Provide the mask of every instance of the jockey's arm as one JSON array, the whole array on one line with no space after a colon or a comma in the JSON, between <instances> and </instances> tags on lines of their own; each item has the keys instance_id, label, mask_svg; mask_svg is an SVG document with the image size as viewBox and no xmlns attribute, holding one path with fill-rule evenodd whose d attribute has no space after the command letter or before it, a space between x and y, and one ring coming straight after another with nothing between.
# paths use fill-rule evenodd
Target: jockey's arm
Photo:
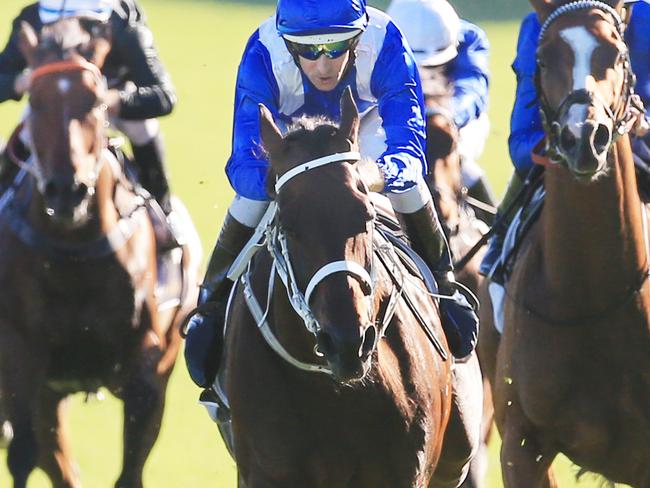
<instances>
[{"instance_id":1,"label":"jockey's arm","mask_svg":"<svg viewBox=\"0 0 650 488\"><path fill-rule=\"evenodd\" d=\"M20 84L20 77L23 76L23 72L27 66L26 61L19 49L18 44L18 34L20 30L21 22L25 21L33 25L37 24L40 29L40 23L38 19L38 3L27 7L22 10L18 17L15 18L12 24L12 30L7 43L4 49L0 54L0 103L11 99L18 100L22 99L23 91L16 89Z\"/></svg>"},{"instance_id":2,"label":"jockey's arm","mask_svg":"<svg viewBox=\"0 0 650 488\"><path fill-rule=\"evenodd\" d=\"M539 34L540 26L534 13L525 18L522 24L518 41L516 58L512 66L517 78L517 84L515 100L511 116L510 131L508 142L511 159L516 169L521 176L526 175L533 165L531 155L532 151L544 137L544 133L539 111L540 109L535 81L537 39Z\"/></svg>"},{"instance_id":3,"label":"jockey's arm","mask_svg":"<svg viewBox=\"0 0 650 488\"><path fill-rule=\"evenodd\" d=\"M371 90L378 101L379 112L386 135L387 150L379 157L377 162L384 175L386 192L402 192L414 186L419 178L426 173L425 142L426 138L423 95L415 61L406 46L401 33L391 22L387 27L385 39L371 77Z\"/></svg>"},{"instance_id":4,"label":"jockey's arm","mask_svg":"<svg viewBox=\"0 0 650 488\"><path fill-rule=\"evenodd\" d=\"M259 103L264 104L272 113L276 121L281 118L277 106L279 92L265 48L258 40L258 31L249 40L240 64L237 77L233 126L232 151L226 167L226 173L231 185L237 194L252 200L269 200L266 188L268 163L261 145L259 122Z\"/></svg>"},{"instance_id":5,"label":"jockey's arm","mask_svg":"<svg viewBox=\"0 0 650 488\"><path fill-rule=\"evenodd\" d=\"M487 109L488 101L489 67L489 43L486 35L478 26L465 21L461 21L461 30L457 56L450 62L449 73L454 85L454 94L452 100L452 109L455 123L460 129L477 118Z\"/></svg>"},{"instance_id":6,"label":"jockey's arm","mask_svg":"<svg viewBox=\"0 0 650 488\"><path fill-rule=\"evenodd\" d=\"M140 120L159 117L170 113L176 102L176 94L169 75L162 63L154 46L152 33L146 24L143 12L132 0L122 0L119 10L114 11L111 18L113 39L112 54L117 56L119 63L123 63L129 71L127 77L136 87L135 91L120 91L120 97L121 101L118 113L119 118L129 120Z\"/></svg>"}]
</instances>

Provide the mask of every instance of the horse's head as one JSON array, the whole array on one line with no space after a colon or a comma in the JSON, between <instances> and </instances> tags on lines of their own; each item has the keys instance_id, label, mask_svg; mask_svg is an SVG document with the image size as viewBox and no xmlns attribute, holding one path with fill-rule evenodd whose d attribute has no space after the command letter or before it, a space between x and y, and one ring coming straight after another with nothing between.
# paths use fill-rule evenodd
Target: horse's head
<instances>
[{"instance_id":1,"label":"horse's head","mask_svg":"<svg viewBox=\"0 0 650 488\"><path fill-rule=\"evenodd\" d=\"M30 113L27 122L31 136L31 148L36 166L33 171L37 178L38 188L43 197L46 211L48 215L69 225L76 225L86 220L88 204L93 194L100 169L105 142L104 128L106 119L105 108L102 101L106 88L100 69L110 48L107 32L94 32L77 19L65 19L44 27L39 38L28 24L23 23L20 34L20 47L32 70L29 94ZM101 28L101 24L93 24L96 29Z\"/></svg>"},{"instance_id":2,"label":"horse's head","mask_svg":"<svg viewBox=\"0 0 650 488\"><path fill-rule=\"evenodd\" d=\"M630 67L628 51L623 38L624 24L620 16L623 1L613 0L552 1L548 0L530 0L543 23L540 35L537 57L538 68L537 79L543 121L547 135L547 147L552 155L566 165L577 179L589 181L605 170L608 154L616 137L624 132L629 102L634 82Z\"/></svg>"},{"instance_id":3,"label":"horse's head","mask_svg":"<svg viewBox=\"0 0 650 488\"><path fill-rule=\"evenodd\" d=\"M420 68L420 72L425 100L425 107L427 140L426 153L430 168L430 183L432 192L436 197L437 203L445 221L453 220L456 216L458 201L462 187L460 160L457 150L458 130L454 123L452 116L451 101L453 94L453 89L444 71L444 67L437 66L433 67Z\"/></svg>"},{"instance_id":4,"label":"horse's head","mask_svg":"<svg viewBox=\"0 0 650 488\"><path fill-rule=\"evenodd\" d=\"M372 235L375 212L370 200L367 187L357 167L359 118L351 93L348 89L342 100L342 114L340 127L324 120L303 118L283 137L268 110L261 105L260 118L262 139L271 163L269 182L273 187L279 212L279 226L286 239L288 254L295 276L295 282L304 295L306 303L318 324L316 332L317 351L324 356L336 378L341 381L355 380L364 376L370 367L371 356L378 341L378 332L374 323L374 301L372 271Z\"/></svg>"}]
</instances>

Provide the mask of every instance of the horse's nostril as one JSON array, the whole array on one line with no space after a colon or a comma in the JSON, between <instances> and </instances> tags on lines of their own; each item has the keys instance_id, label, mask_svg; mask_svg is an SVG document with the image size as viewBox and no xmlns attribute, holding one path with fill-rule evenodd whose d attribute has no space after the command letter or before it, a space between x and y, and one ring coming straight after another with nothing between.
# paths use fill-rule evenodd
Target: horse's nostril
<instances>
[{"instance_id":1,"label":"horse's nostril","mask_svg":"<svg viewBox=\"0 0 650 488\"><path fill-rule=\"evenodd\" d=\"M374 326L369 326L366 330L364 334L363 340L361 346L359 350L359 358L367 358L372 352L374 350L377 334L376 330Z\"/></svg>"},{"instance_id":2,"label":"horse's nostril","mask_svg":"<svg viewBox=\"0 0 650 488\"><path fill-rule=\"evenodd\" d=\"M58 193L58 191L55 183L51 181L46 183L44 190L44 196L47 198L54 198Z\"/></svg>"},{"instance_id":3,"label":"horse's nostril","mask_svg":"<svg viewBox=\"0 0 650 488\"><path fill-rule=\"evenodd\" d=\"M317 337L317 344L316 348L317 354L326 356L334 354L335 349L334 342L330 334L324 331L319 331Z\"/></svg>"},{"instance_id":4,"label":"horse's nostril","mask_svg":"<svg viewBox=\"0 0 650 488\"><path fill-rule=\"evenodd\" d=\"M593 147L597 154L600 154L606 151L611 143L611 136L608 127L602 124L599 124L594 134L593 139Z\"/></svg>"},{"instance_id":5,"label":"horse's nostril","mask_svg":"<svg viewBox=\"0 0 650 488\"><path fill-rule=\"evenodd\" d=\"M85 183L81 183L76 185L73 191L74 198L78 201L80 201L87 195L88 191L88 187Z\"/></svg>"},{"instance_id":6,"label":"horse's nostril","mask_svg":"<svg viewBox=\"0 0 650 488\"><path fill-rule=\"evenodd\" d=\"M561 145L565 150L569 151L575 147L577 141L574 135L571 130L565 127L562 131L560 141Z\"/></svg>"}]
</instances>

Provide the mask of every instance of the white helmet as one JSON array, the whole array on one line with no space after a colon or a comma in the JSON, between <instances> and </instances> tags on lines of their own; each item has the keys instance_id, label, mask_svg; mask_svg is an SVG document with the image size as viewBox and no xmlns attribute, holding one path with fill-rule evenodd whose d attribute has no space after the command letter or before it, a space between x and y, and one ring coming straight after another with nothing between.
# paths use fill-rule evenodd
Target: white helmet
<instances>
[{"instance_id":1,"label":"white helmet","mask_svg":"<svg viewBox=\"0 0 650 488\"><path fill-rule=\"evenodd\" d=\"M79 17L88 18L104 22L108 20L113 10L113 0L39 0L39 15L43 24L47 24L66 17Z\"/></svg>"},{"instance_id":2,"label":"white helmet","mask_svg":"<svg viewBox=\"0 0 650 488\"><path fill-rule=\"evenodd\" d=\"M457 13L447 0L393 0L387 12L403 33L413 52L417 63L421 66L438 66L446 63L456 56L460 27L460 20Z\"/></svg>"}]
</instances>

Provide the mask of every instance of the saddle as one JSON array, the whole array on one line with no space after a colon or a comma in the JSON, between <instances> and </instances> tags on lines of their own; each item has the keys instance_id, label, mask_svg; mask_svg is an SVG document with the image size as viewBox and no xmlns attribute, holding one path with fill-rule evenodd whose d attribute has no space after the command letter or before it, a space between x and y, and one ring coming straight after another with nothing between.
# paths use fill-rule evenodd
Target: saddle
<instances>
[{"instance_id":1,"label":"saddle","mask_svg":"<svg viewBox=\"0 0 650 488\"><path fill-rule=\"evenodd\" d=\"M115 157L121 166L131 191L138 195L142 198L154 231L157 249L156 255L157 267L157 284L155 292L159 310L165 310L173 308L180 304L185 293L182 261L183 257L183 247L170 247L164 244L174 240L174 237L166 216L159 204L152 196L140 183L136 164L121 148L122 142L121 138L109 140L108 149ZM172 198L172 207L180 204ZM184 226L188 225L187 218L180 223Z\"/></svg>"}]
</instances>

